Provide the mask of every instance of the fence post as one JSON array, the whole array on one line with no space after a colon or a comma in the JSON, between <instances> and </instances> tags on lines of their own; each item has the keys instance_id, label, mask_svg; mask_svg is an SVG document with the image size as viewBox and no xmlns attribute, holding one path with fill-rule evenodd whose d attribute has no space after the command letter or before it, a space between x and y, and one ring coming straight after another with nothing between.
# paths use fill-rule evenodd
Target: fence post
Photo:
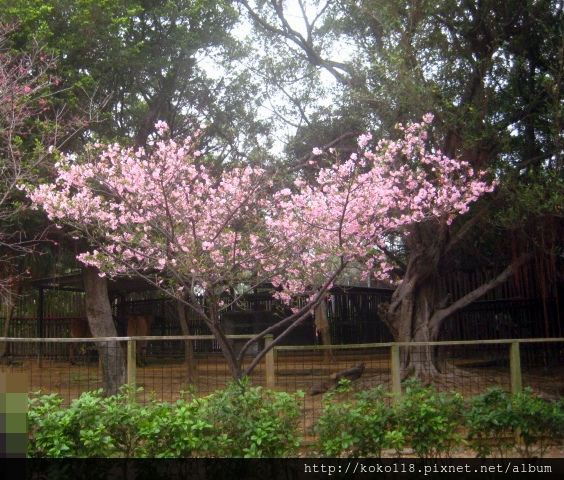
<instances>
[{"instance_id":1,"label":"fence post","mask_svg":"<svg viewBox=\"0 0 564 480\"><path fill-rule=\"evenodd\" d=\"M128 396L129 402L134 402L136 394L136 340L127 340L127 382L129 391Z\"/></svg>"},{"instance_id":2,"label":"fence post","mask_svg":"<svg viewBox=\"0 0 564 480\"><path fill-rule=\"evenodd\" d=\"M275 373L274 350L270 349L265 355L266 375L266 389L273 390L275 386ZM272 343L273 339L273 335L269 334L264 337L265 341L265 348Z\"/></svg>"},{"instance_id":3,"label":"fence post","mask_svg":"<svg viewBox=\"0 0 564 480\"><path fill-rule=\"evenodd\" d=\"M37 308L38 310L38 335L41 339L45 338L44 313L44 290L41 286L39 289L38 304ZM39 341L38 348L38 367L42 368L43 364L44 348L44 343Z\"/></svg>"},{"instance_id":4,"label":"fence post","mask_svg":"<svg viewBox=\"0 0 564 480\"><path fill-rule=\"evenodd\" d=\"M520 350L520 346L519 342L512 342L510 345L510 366L511 388L512 394L516 394L522 392L522 378L521 371ZM523 440L521 436L521 430L522 429L518 428L514 431L514 435L516 444L522 446L523 444Z\"/></svg>"},{"instance_id":5,"label":"fence post","mask_svg":"<svg viewBox=\"0 0 564 480\"><path fill-rule=\"evenodd\" d=\"M520 346L519 342L512 342L510 345L510 366L511 386L511 390L513 394L522 392L522 376L521 371L520 350Z\"/></svg>"},{"instance_id":6,"label":"fence post","mask_svg":"<svg viewBox=\"0 0 564 480\"><path fill-rule=\"evenodd\" d=\"M401 394L401 370L400 351L400 347L397 345L392 345L390 351L391 359L390 357L391 369L391 392L400 396Z\"/></svg>"}]
</instances>

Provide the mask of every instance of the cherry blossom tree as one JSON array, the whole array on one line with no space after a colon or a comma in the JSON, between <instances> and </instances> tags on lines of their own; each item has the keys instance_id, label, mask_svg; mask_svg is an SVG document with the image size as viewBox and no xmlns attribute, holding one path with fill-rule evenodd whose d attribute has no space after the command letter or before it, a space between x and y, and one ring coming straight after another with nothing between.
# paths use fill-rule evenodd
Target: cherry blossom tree
<instances>
[{"instance_id":1,"label":"cherry blossom tree","mask_svg":"<svg viewBox=\"0 0 564 480\"><path fill-rule=\"evenodd\" d=\"M62 88L56 75L56 59L35 42L26 52L15 53L10 42L11 36L16 30L15 26L0 24L0 304L5 316L3 336L8 336L13 313L24 278L34 274L26 266L33 255L36 266L38 262L37 247L49 248L50 244L43 241L46 226L43 216L31 215L27 207L28 201L19 186L23 184L36 184L48 175L52 160L49 148L61 148L84 124L84 118L70 117L65 107L55 99ZM7 353L7 343L0 343L0 359Z\"/></svg>"},{"instance_id":2,"label":"cherry blossom tree","mask_svg":"<svg viewBox=\"0 0 564 480\"><path fill-rule=\"evenodd\" d=\"M320 171L313 185L300 177L285 188L274 190L269 172L260 168L240 167L217 172L209 168L197 148L199 132L181 141L164 138L168 126L161 122L156 126L161 137L145 149L122 148L118 145L92 145L85 158L61 157L57 180L34 189L29 195L35 204L44 208L51 219L72 229L92 245L92 250L79 256L80 260L108 275L140 275L170 296L186 304L206 323L217 341L235 379L249 374L270 348L309 316L336 280L351 267L361 265L362 275L375 274L384 279L389 269L384 253L388 236L421 222L450 222L468 209L468 204L494 187L484 181L485 172L474 172L467 163L453 160L426 148L426 129L432 117L428 116L420 123L400 128L403 137L396 141L380 141L373 150L367 148L372 137L364 135L359 138L359 152L342 161L335 157L333 166ZM220 321L222 313L240 302L245 294L257 287L272 286L273 295L288 307L286 316L256 335L237 352L230 343ZM269 333L276 333L275 342L264 348L243 369L243 360L250 347ZM313 154L326 154L317 148Z\"/></svg>"},{"instance_id":3,"label":"cherry blossom tree","mask_svg":"<svg viewBox=\"0 0 564 480\"><path fill-rule=\"evenodd\" d=\"M76 134L96 122L97 109L76 104L72 108L77 113L72 114L63 102L65 86L57 75L57 59L36 42L25 52L13 49L12 36L18 33L17 26L0 25L0 302L5 313L2 336L9 337L12 316L24 279L39 275L49 256L44 252L57 244L48 235L50 226L44 216L30 210L23 186L36 185L51 179L56 152L71 149ZM95 268L85 269L86 308L92 332L97 336L117 336L111 317L111 311L104 279L99 278ZM109 345L97 345L102 360L103 384L108 394L116 394L125 380L124 358L121 349L113 348ZM8 343L0 341L0 360L8 353ZM99 317L106 317L100 322L92 320Z\"/></svg>"},{"instance_id":4,"label":"cherry blossom tree","mask_svg":"<svg viewBox=\"0 0 564 480\"><path fill-rule=\"evenodd\" d=\"M91 120L86 116L71 116L64 105L56 97L63 89L56 74L56 58L36 43L26 52L14 53L10 45L11 36L17 29L13 26L0 24L0 296L9 296L13 285L18 284L20 273L17 267L18 259L32 252L42 234L41 228L29 221L22 229L22 218L26 216L26 198L19 187L23 184L36 184L49 175L53 160L50 150L54 148L63 149L69 140Z\"/></svg>"},{"instance_id":5,"label":"cherry blossom tree","mask_svg":"<svg viewBox=\"0 0 564 480\"><path fill-rule=\"evenodd\" d=\"M49 90L57 80L48 74L53 70L54 60L37 48L25 55L15 56L10 51L7 41L11 28L0 24L0 297L4 297L9 303L13 303L13 291L17 289L18 282L17 259L31 250L34 239L14 228L14 222L23 207L22 196L18 189L18 185L23 182L33 182L38 176L45 161L47 147L58 142L58 131L46 120L49 116L46 112L49 108Z\"/></svg>"},{"instance_id":6,"label":"cherry blossom tree","mask_svg":"<svg viewBox=\"0 0 564 480\"><path fill-rule=\"evenodd\" d=\"M493 190L496 182L484 180L489 176L486 172L474 170L468 162L454 160L428 147L427 128L433 118L428 114L422 123L396 127L404 134L398 141L380 140L371 151L372 136L363 134L359 138L359 146L365 150L362 154L353 154L347 161L320 172L316 186L301 185L301 193L288 198L285 210L301 217L320 237L334 235L333 239L323 242L336 248L336 253L351 265L361 260L364 264L361 274L383 278L399 264L391 246L393 239L398 239L418 254L411 256L403 277L389 279L398 282L390 303L379 305L379 315L398 342L425 342L437 340L441 325L448 316L467 305L507 279L517 266L513 264L491 281L452 304L442 303L434 300L438 293L435 282L437 262L442 261L440 244L448 248L450 226L455 219L468 211L469 205L485 193ZM405 376L412 374L421 378L434 376L440 372L435 356L435 349L430 347L412 347L402 349L402 367ZM433 240L427 243L421 239L425 232L430 232ZM322 154L321 149L314 149L313 154ZM298 207L292 210L292 202Z\"/></svg>"}]
</instances>

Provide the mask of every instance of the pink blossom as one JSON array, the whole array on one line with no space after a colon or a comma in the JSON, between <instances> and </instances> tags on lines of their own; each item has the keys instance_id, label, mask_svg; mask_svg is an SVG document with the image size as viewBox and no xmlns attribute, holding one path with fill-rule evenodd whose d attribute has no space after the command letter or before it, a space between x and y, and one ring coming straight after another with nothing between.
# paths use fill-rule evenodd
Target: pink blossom
<instances>
[{"instance_id":1,"label":"pink blossom","mask_svg":"<svg viewBox=\"0 0 564 480\"><path fill-rule=\"evenodd\" d=\"M159 121L155 123L155 128L159 134L159 135L163 135L164 133L165 132L169 130L169 127L167 123L163 121Z\"/></svg>"},{"instance_id":2,"label":"pink blossom","mask_svg":"<svg viewBox=\"0 0 564 480\"><path fill-rule=\"evenodd\" d=\"M168 287L166 282L158 286L174 296L180 296L180 286L189 292L197 285L211 292L251 282L270 283L279 288L277 298L290 304L297 294L312 295L312 288L331 283L355 264L354 275L388 278L390 268L378 246L384 246L389 234L408 235L410 226L417 222L431 221L448 223L468 210L469 204L494 187L484 181L485 172L474 173L469 165L427 150L425 139L426 116L423 123L399 127L402 135L396 141L380 140L371 151L362 150L319 171L314 182L298 175L292 188L284 187L273 193L271 178L264 170L252 167L228 168L221 172L206 168L196 147L198 133L183 140L161 140L142 152L116 145L92 147L99 153L92 163L76 163L64 156L57 168L58 177L53 183L39 186L30 195L37 206L41 205L50 217L93 239L95 250L80 257L82 261L112 275L138 271L160 271L182 283ZM358 139L361 148L373 139L369 133ZM311 153L320 155L324 152L316 147ZM92 185L104 186L100 191Z\"/></svg>"},{"instance_id":3,"label":"pink blossom","mask_svg":"<svg viewBox=\"0 0 564 480\"><path fill-rule=\"evenodd\" d=\"M368 134L363 134L358 137L358 143L360 147L366 147L368 143L372 140L372 136L369 132Z\"/></svg>"}]
</instances>

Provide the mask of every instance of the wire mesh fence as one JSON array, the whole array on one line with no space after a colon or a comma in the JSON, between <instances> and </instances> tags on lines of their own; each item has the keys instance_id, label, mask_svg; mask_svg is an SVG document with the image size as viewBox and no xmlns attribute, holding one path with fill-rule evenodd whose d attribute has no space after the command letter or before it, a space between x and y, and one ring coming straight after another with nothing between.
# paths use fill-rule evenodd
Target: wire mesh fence
<instances>
[{"instance_id":1,"label":"wire mesh fence","mask_svg":"<svg viewBox=\"0 0 564 480\"><path fill-rule=\"evenodd\" d=\"M332 391L341 379L350 380L353 392L360 392L382 385L390 392L400 393L402 377L415 374L441 391L456 391L467 397L478 395L493 387L515 392L528 386L548 399L561 398L564 394L564 339L546 339L440 342L421 344L376 344L317 346L276 346L250 374L251 384L291 393L301 390L305 392L303 400L303 423L305 436L313 435L313 428L322 412L324 393ZM202 396L224 388L233 377L224 357L212 348L193 348L214 341L210 335L182 337L151 337L143 354L146 364L137 366L133 341L146 338L78 339L23 339L7 338L9 355L0 363L0 373L27 373L31 392L45 394L58 393L65 399L64 406L84 392L105 388L108 374L99 358L120 359L122 366L113 372L125 383L133 383L141 389L136 398L143 403L154 400L174 402L189 391ZM235 336L230 339L235 343L249 337ZM127 343L133 344L128 357Z\"/></svg>"}]
</instances>

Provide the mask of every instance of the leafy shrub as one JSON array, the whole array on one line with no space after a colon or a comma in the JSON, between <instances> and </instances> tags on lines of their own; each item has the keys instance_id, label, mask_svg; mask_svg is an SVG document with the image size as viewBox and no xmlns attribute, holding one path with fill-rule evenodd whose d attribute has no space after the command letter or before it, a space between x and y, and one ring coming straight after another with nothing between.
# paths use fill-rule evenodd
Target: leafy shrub
<instances>
[{"instance_id":1,"label":"leafy shrub","mask_svg":"<svg viewBox=\"0 0 564 480\"><path fill-rule=\"evenodd\" d=\"M350 391L350 382L342 380L338 389L324 396L324 403L323 412L316 426L318 437L316 448L323 455L331 457L340 456L345 452L350 456L355 457L373 455L380 457L383 449L391 446L398 447L399 443L403 448L403 443L398 441L397 437L390 436L388 431L391 415L391 409L386 403L387 394L382 386L363 392L354 395L353 400L339 402L335 400L338 395Z\"/></svg>"},{"instance_id":2,"label":"leafy shrub","mask_svg":"<svg viewBox=\"0 0 564 480\"><path fill-rule=\"evenodd\" d=\"M564 413L562 401L556 402L547 401L532 392L531 388L527 388L521 393L512 396L513 410L517 418L518 433L521 441L517 443L517 448L523 456L530 457L542 457L550 444L557 442L561 442L564 429Z\"/></svg>"},{"instance_id":3,"label":"leafy shrub","mask_svg":"<svg viewBox=\"0 0 564 480\"><path fill-rule=\"evenodd\" d=\"M542 457L550 444L561 442L564 435L564 410L562 401L555 402L542 399L529 388L520 393L513 395L499 388L492 388L482 395L473 398L470 402L470 408L466 414L469 431L468 437L478 457L485 457L494 454L502 458L514 447L524 456L529 457Z\"/></svg>"},{"instance_id":4,"label":"leafy shrub","mask_svg":"<svg viewBox=\"0 0 564 480\"><path fill-rule=\"evenodd\" d=\"M114 451L114 446L111 438L105 432L105 428L101 419L102 405L102 390L84 393L77 399L73 400L69 408L60 409L63 399L57 395L50 395L30 400L30 407L28 415L28 423L30 456L59 458L64 457L104 457L111 456Z\"/></svg>"},{"instance_id":5,"label":"leafy shrub","mask_svg":"<svg viewBox=\"0 0 564 480\"><path fill-rule=\"evenodd\" d=\"M246 380L238 383L234 382L224 391L218 391L206 398L206 407L203 412L203 420L212 425L215 433L217 444L216 456L239 457L280 457L292 454L299 445L300 439L298 424L301 413L298 398L302 398L304 394L300 391L293 395L282 392L265 391L260 387L248 387Z\"/></svg>"},{"instance_id":6,"label":"leafy shrub","mask_svg":"<svg viewBox=\"0 0 564 480\"><path fill-rule=\"evenodd\" d=\"M69 449L64 439L62 439L62 425L57 418L62 416L59 410L60 406L63 402L63 398L57 394L52 394L28 399L28 411L27 415L28 433L28 456L40 458L47 457L62 457L66 456ZM40 391L34 394L39 395Z\"/></svg>"},{"instance_id":7,"label":"leafy shrub","mask_svg":"<svg viewBox=\"0 0 564 480\"><path fill-rule=\"evenodd\" d=\"M140 434L144 448L144 456L158 458L176 458L213 455L217 449L216 432L211 424L204 419L202 413L207 409L207 402L205 398L200 400L195 398L190 401L183 398L172 404L165 403L155 403L150 410L149 415L141 421Z\"/></svg>"},{"instance_id":8,"label":"leafy shrub","mask_svg":"<svg viewBox=\"0 0 564 480\"><path fill-rule=\"evenodd\" d=\"M284 393L264 391L260 388L250 388L244 383L231 385L226 391L218 392L204 398L181 399L174 404L153 402L148 406L128 402L128 395L124 394L103 398L102 391L84 393L67 408L61 408L62 398L56 394L30 399L28 413L28 456L33 457L173 457L206 456L247 457L276 457L291 454L299 444L298 424L300 413L298 398L304 395L300 392L293 395Z\"/></svg>"},{"instance_id":9,"label":"leafy shrub","mask_svg":"<svg viewBox=\"0 0 564 480\"><path fill-rule=\"evenodd\" d=\"M30 457L93 457L100 458L120 456L125 457L139 456L143 451L140 442L139 427L148 414L148 409L135 403L128 403L127 395L123 394L104 398L101 390L83 393L78 399L73 400L68 408L60 408L63 400L59 395L49 395L29 400L28 419L29 445L28 453Z\"/></svg>"},{"instance_id":10,"label":"leafy shrub","mask_svg":"<svg viewBox=\"0 0 564 480\"><path fill-rule=\"evenodd\" d=\"M101 408L99 423L105 435L111 439L112 455L125 458L145 456L142 428L151 418L152 408L148 406L143 406L136 402L130 402L128 392L130 387L126 386L122 388L122 394L111 396L103 399L100 404ZM97 436L86 430L85 434L91 438L83 440L86 446L91 444L94 449L103 448L98 442L103 441L103 436Z\"/></svg>"},{"instance_id":11,"label":"leafy shrub","mask_svg":"<svg viewBox=\"0 0 564 480\"><path fill-rule=\"evenodd\" d=\"M503 458L507 451L515 445L515 431L519 424L519 419L513 407L511 395L500 388L491 388L483 394L474 397L469 401L470 407L466 414L469 441L472 448L476 451L477 457L484 458L491 455L495 449L495 454L499 454L499 458Z\"/></svg>"},{"instance_id":12,"label":"leafy shrub","mask_svg":"<svg viewBox=\"0 0 564 480\"><path fill-rule=\"evenodd\" d=\"M393 430L399 432L394 435L401 440L409 437L414 453L421 458L431 458L450 457L454 448L463 441L460 429L463 419L461 412L464 404L462 396L456 392L446 393L439 393L435 388L423 386L419 380L411 379L405 382L406 392L393 406Z\"/></svg>"},{"instance_id":13,"label":"leafy shrub","mask_svg":"<svg viewBox=\"0 0 564 480\"><path fill-rule=\"evenodd\" d=\"M314 429L317 434L318 439L316 444L316 448L320 454L330 457L336 457L345 452L351 452L354 457L354 449L358 443L357 430L355 429L357 413L354 409L356 405L351 401L337 401L338 395L351 391L350 385L350 381L342 380L337 389L323 396L323 412Z\"/></svg>"},{"instance_id":14,"label":"leafy shrub","mask_svg":"<svg viewBox=\"0 0 564 480\"><path fill-rule=\"evenodd\" d=\"M435 388L423 386L416 378L405 382L405 394L389 407L386 401L386 394L382 387L357 394L351 398L339 399L339 395L352 390L346 381L335 391L324 396L323 412L315 429L319 436L315 448L320 454L333 457L346 455L354 457L371 455L380 456L383 449L395 449L400 457L406 444L410 444L415 455L421 458L435 458L451 456L455 448L468 443L463 436L467 432L470 445L476 452L478 457L485 457L493 454L503 458L508 450L516 445L515 438L520 435L521 440L517 447L523 456L542 456L550 444L561 442L564 435L564 403L545 401L529 389L518 395L512 395L499 388L494 388L465 402L459 393L439 393Z\"/></svg>"},{"instance_id":15,"label":"leafy shrub","mask_svg":"<svg viewBox=\"0 0 564 480\"><path fill-rule=\"evenodd\" d=\"M55 394L30 399L28 413L28 456L41 458L82 457L280 457L294 454L299 444L300 391L293 395L250 387L245 380L203 398L185 397L173 404L153 401L147 406L128 402L127 388L124 394L103 398L101 390L83 394L66 408L62 408L63 399ZM438 393L434 388L422 386L416 379L406 383L406 394L390 406L389 395L381 386L343 399L341 394L351 394L350 382L343 381L338 389L324 396L323 412L315 429L318 435L317 453L327 456L381 456L382 449L395 449L400 455L406 443L410 443L416 455L423 458L450 456L454 447L464 442L460 431L463 426L468 430L468 438L478 457L497 455L503 458L509 448L516 446L523 456L542 456L549 444L561 441L564 435L564 402L547 402L529 390L514 396L497 387L471 399L465 404L458 393Z\"/></svg>"}]
</instances>

